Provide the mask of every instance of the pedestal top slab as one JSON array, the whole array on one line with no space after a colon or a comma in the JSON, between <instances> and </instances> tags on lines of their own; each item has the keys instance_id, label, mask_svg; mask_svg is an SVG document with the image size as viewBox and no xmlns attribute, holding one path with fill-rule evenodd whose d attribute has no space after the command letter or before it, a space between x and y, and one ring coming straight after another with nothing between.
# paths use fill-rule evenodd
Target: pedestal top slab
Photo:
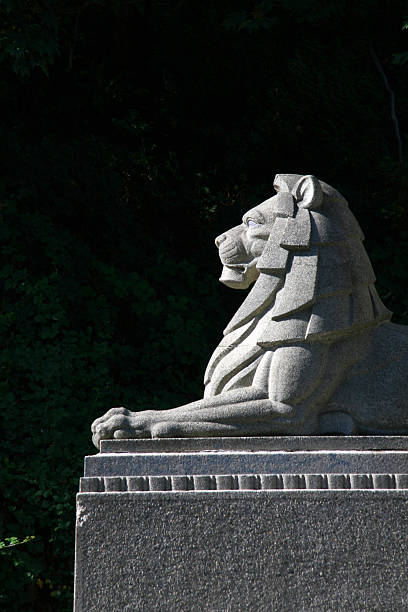
<instances>
[{"instance_id":1,"label":"pedestal top slab","mask_svg":"<svg viewBox=\"0 0 408 612\"><path fill-rule=\"evenodd\" d=\"M102 441L100 453L85 458L84 476L81 480L81 492L141 491L213 490L308 489L408 489L408 436L328 436L282 437L251 437L112 440Z\"/></svg>"},{"instance_id":2,"label":"pedestal top slab","mask_svg":"<svg viewBox=\"0 0 408 612\"><path fill-rule=\"evenodd\" d=\"M408 450L408 436L382 436L287 436L265 437L234 437L202 438L175 438L119 440L101 440L101 453L168 453L218 451L280 451L357 450Z\"/></svg>"}]
</instances>

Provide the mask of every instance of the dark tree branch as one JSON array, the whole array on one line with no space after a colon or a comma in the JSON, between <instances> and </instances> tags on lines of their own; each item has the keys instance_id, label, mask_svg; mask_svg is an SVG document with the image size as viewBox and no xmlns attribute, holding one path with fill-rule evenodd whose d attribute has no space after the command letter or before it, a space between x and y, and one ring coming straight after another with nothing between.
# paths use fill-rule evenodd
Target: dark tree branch
<instances>
[{"instance_id":1,"label":"dark tree branch","mask_svg":"<svg viewBox=\"0 0 408 612\"><path fill-rule=\"evenodd\" d=\"M401 166L403 162L403 149L401 136L400 134L398 118L396 114L395 103L395 96L394 92L390 86L388 79L377 55L371 43L370 46L370 52L374 62L384 82L386 90L389 92L390 98L391 114L392 120L394 124L395 135L397 140L398 146L398 155Z\"/></svg>"}]
</instances>

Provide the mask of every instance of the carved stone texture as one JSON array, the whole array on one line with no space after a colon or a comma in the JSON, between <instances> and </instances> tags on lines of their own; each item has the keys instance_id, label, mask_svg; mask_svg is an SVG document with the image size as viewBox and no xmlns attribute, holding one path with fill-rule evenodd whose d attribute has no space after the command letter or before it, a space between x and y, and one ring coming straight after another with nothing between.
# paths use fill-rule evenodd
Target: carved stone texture
<instances>
[{"instance_id":1,"label":"carved stone texture","mask_svg":"<svg viewBox=\"0 0 408 612\"><path fill-rule=\"evenodd\" d=\"M241 224L225 232L216 239L223 268L220 280L231 288L244 289L254 285L224 331L224 337L212 355L205 374L205 393L203 399L171 410L133 413L123 408L113 408L93 423L92 430L96 447L102 439L128 438L344 434L408 433L408 328L390 323L391 315L376 293L374 272L362 243L363 234L345 199L332 187L310 175L276 175L274 184L277 194L249 210L244 216Z\"/></svg>"}]
</instances>

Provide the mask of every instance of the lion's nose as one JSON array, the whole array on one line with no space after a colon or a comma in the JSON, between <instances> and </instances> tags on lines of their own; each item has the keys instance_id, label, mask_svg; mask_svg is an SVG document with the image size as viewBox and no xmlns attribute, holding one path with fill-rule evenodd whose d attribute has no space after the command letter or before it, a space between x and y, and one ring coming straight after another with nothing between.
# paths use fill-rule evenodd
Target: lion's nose
<instances>
[{"instance_id":1,"label":"lion's nose","mask_svg":"<svg viewBox=\"0 0 408 612\"><path fill-rule=\"evenodd\" d=\"M227 237L225 234L221 234L221 235L217 237L216 236L215 243L218 248L221 244L221 243L225 241Z\"/></svg>"}]
</instances>

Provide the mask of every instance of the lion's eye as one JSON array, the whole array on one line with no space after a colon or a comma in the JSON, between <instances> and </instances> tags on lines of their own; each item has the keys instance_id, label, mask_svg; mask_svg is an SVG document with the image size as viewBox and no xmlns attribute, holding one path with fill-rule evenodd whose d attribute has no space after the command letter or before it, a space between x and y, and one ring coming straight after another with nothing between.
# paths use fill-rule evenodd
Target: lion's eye
<instances>
[{"instance_id":1,"label":"lion's eye","mask_svg":"<svg viewBox=\"0 0 408 612\"><path fill-rule=\"evenodd\" d=\"M256 227L260 224L253 220L254 219L249 218L246 222L248 227Z\"/></svg>"}]
</instances>

